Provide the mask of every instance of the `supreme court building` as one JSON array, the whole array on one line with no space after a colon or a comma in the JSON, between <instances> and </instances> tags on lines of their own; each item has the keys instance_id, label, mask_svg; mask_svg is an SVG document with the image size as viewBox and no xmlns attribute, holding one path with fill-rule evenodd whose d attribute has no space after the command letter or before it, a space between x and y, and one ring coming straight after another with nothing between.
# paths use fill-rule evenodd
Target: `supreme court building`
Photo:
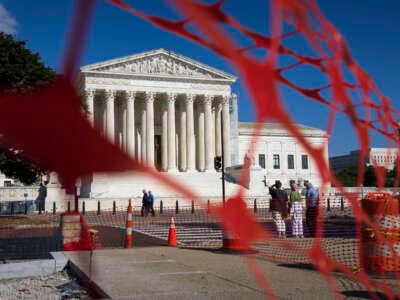
<instances>
[{"instance_id":1,"label":"supreme court building","mask_svg":"<svg viewBox=\"0 0 400 300\"><path fill-rule=\"evenodd\" d=\"M210 171L214 169L214 156L221 156L221 110L223 122L223 141L225 146L225 166L231 166L230 139L230 116L231 84L237 80L234 76L163 49L156 50L81 67L79 78L79 90L85 93L88 115L93 125L112 141L132 156L144 161L162 171L183 171L187 172L202 171Z\"/></svg>"},{"instance_id":2,"label":"supreme court building","mask_svg":"<svg viewBox=\"0 0 400 300\"><path fill-rule=\"evenodd\" d=\"M130 155L172 176L185 175L176 179L193 184L198 193L206 195L220 193L220 174L214 170L214 158L221 155L221 144L223 143L225 168L242 164L246 152L243 145L247 147L249 134L238 121L238 101L236 95L232 93L231 86L236 80L234 76L163 48L81 67L76 84L85 101L89 120L102 134ZM150 188L154 191L158 188L144 185L155 185L144 181L138 183L138 179L126 174L112 177L106 174L94 174L84 185L82 192L84 197L131 197L134 190L140 192L141 188ZM275 140L279 140L279 136L273 133L272 147L268 146L268 135L270 130L266 127L264 131L267 140L263 140L265 147L261 147L255 155L264 169L263 175L273 174L277 179L286 174L299 174L295 169L278 173L274 166L268 169L270 159L276 159L277 152L285 156L292 147L297 150L292 153L304 158L304 151L291 145L295 143L295 139L283 134L285 141L278 150ZM327 136L320 130L316 129L309 135L314 138L313 143L323 143ZM305 178L316 170L310 160L310 172L301 173L301 177ZM165 195L169 192L159 190L157 195ZM234 187L234 183L227 183L228 188Z\"/></svg>"}]
</instances>

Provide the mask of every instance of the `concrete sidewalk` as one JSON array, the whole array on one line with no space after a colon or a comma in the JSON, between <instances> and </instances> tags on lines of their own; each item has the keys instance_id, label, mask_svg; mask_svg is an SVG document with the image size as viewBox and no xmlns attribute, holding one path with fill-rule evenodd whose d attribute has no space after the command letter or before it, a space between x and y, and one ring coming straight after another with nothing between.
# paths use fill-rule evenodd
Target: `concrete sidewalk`
<instances>
[{"instance_id":1,"label":"concrete sidewalk","mask_svg":"<svg viewBox=\"0 0 400 300\"><path fill-rule=\"evenodd\" d=\"M140 248L104 250L98 250L93 253L93 261L91 275L91 281L112 299L265 299L266 295L257 283L244 256L220 251L184 249L162 246ZM255 253L250 256L255 258L262 271L267 277L277 297L283 299L334 299L335 296L328 285L320 275L314 270L287 264L279 264L263 259ZM88 277L90 276L89 263L90 252L65 252L71 263ZM357 288L357 282L354 287L348 284L346 288Z\"/></svg>"}]
</instances>

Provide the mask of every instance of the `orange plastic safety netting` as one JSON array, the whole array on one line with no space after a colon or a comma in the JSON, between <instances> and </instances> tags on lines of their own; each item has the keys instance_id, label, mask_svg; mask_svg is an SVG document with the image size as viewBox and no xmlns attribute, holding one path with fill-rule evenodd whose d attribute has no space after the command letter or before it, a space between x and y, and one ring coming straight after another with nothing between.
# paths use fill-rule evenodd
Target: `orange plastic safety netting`
<instances>
[{"instance_id":1,"label":"orange plastic safety netting","mask_svg":"<svg viewBox=\"0 0 400 300\"><path fill-rule=\"evenodd\" d=\"M393 299L395 295L395 289L384 282L376 280L360 267L359 256L362 252L360 241L363 227L373 232L379 242L385 243L386 251L393 255L397 250L395 241L387 238L377 222L372 222L363 211L356 196L345 192L338 180L334 177L324 156L326 145L316 147L309 144L295 125L281 97L280 86L285 86L298 92L309 100L325 105L329 110L326 126L327 134L332 132L337 114L342 114L348 117L357 136L362 158L366 156L370 143L370 131L373 130L386 137L389 145L400 147L397 133L399 114L392 105L391 101L381 93L369 75L360 67L352 56L344 39L339 32L324 16L314 1L287 1L271 0L269 17L271 26L270 35L262 35L242 25L222 9L225 1L206 4L185 0L172 1L171 5L179 10L183 17L176 22L159 16L149 15L119 0L108 0L111 4L148 21L159 27L210 49L228 61L246 85L255 109L257 122L275 121L281 123L298 141L317 163L322 185L332 183L337 186L348 203L354 218L354 238L352 244L344 247L352 250L352 257L347 261L341 252L328 251L333 248L323 239L324 225L321 221L323 210L320 206L315 238L298 244L286 240L272 241L271 230L266 229L247 211L241 192L227 201L225 208L212 210L230 232L241 239L243 244L250 245L262 239L269 241L265 255L274 260L276 252L290 261L292 257L300 257L315 267L322 274L333 290L338 290L333 278L333 272L339 271L356 280L375 296L372 291L378 289ZM95 132L81 114L78 98L68 80L72 79L85 38L94 1L78 1L72 29L70 45L64 60L64 70L67 80L61 80L50 87L38 91L33 95L13 96L1 94L0 130L11 144L23 149L33 157L42 162L44 166L59 173L67 187L73 186L76 178L92 172L117 171L132 169L147 172L188 198L196 199L189 189L123 154L119 148L107 142ZM292 83L284 74L289 70L294 70L302 66L310 66L327 79L328 85L310 88ZM284 40L293 35L302 35L314 51L315 56L307 56L284 45ZM262 272L254 258L248 257L249 267L268 295L275 295L274 290L268 283L268 276ZM228 28L233 28L251 41L252 45L240 45L230 34ZM287 56L293 60L290 64L283 66L278 63L278 56ZM264 58L254 57L250 52L255 49L265 50L267 54ZM378 182L383 182L384 173L377 172ZM359 175L363 174L363 165L360 161ZM288 33L282 30L288 26L292 29ZM47 136L53 136L53 141L49 142ZM30 101L33 96L38 101ZM360 175L358 181L360 187L361 179ZM286 251L287 255L282 255L282 251Z\"/></svg>"}]
</instances>

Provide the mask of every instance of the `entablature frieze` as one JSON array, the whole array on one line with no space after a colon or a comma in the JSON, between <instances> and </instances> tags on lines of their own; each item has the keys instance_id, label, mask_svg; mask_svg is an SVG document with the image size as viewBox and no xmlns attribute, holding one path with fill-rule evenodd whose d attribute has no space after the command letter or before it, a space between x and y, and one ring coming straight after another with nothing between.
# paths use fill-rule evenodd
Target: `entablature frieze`
<instances>
[{"instance_id":1,"label":"entablature frieze","mask_svg":"<svg viewBox=\"0 0 400 300\"><path fill-rule=\"evenodd\" d=\"M181 82L171 86L171 83L163 82L148 82L150 81L143 82L124 79L115 79L113 80L101 78L89 78L86 79L85 89L101 90L132 91L160 93L190 94L212 96L231 97L231 91L230 86L210 84L205 84L186 82Z\"/></svg>"}]
</instances>

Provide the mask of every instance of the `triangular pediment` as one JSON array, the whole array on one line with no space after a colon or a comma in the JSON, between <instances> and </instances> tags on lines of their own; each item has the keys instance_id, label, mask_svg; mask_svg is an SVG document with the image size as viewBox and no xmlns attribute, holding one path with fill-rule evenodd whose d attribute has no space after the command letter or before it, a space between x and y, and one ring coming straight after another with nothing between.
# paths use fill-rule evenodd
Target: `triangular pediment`
<instances>
[{"instance_id":1,"label":"triangular pediment","mask_svg":"<svg viewBox=\"0 0 400 300\"><path fill-rule=\"evenodd\" d=\"M237 79L234 76L186 57L164 49L160 49L110 60L82 67L81 72L91 72L116 74L137 75L166 76L192 78L216 80L224 80L233 82Z\"/></svg>"}]
</instances>

